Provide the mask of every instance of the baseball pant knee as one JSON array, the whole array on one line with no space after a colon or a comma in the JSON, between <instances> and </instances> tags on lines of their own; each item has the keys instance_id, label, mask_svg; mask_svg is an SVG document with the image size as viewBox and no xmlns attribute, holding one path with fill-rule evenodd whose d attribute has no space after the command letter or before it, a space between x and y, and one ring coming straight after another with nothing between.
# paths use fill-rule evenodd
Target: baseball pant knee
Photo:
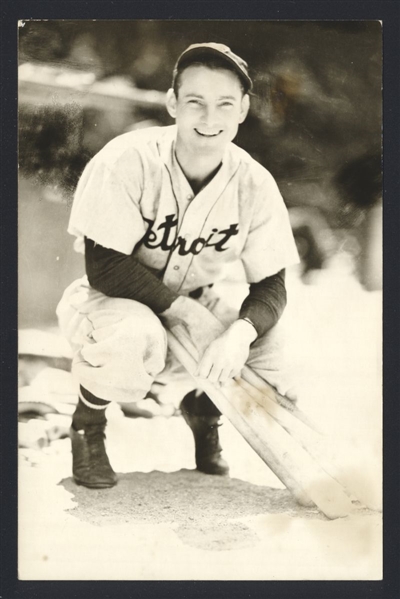
<instances>
[{"instance_id":1,"label":"baseball pant knee","mask_svg":"<svg viewBox=\"0 0 400 599\"><path fill-rule=\"evenodd\" d=\"M123 312L120 305L111 308L104 304L102 309L85 314L74 336L74 344L80 348L75 354L72 371L79 383L98 397L119 402L132 402L143 398L150 389L155 377L164 369L167 349L166 333L159 320L150 309L133 301Z\"/></svg>"}]
</instances>

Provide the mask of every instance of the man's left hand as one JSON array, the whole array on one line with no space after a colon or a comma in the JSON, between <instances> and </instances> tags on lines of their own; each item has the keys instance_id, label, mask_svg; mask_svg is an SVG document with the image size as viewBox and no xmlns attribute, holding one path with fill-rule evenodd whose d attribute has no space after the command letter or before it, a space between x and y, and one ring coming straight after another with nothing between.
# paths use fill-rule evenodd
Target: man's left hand
<instances>
[{"instance_id":1,"label":"man's left hand","mask_svg":"<svg viewBox=\"0 0 400 599\"><path fill-rule=\"evenodd\" d=\"M255 328L247 321L240 319L235 321L232 325L210 344L203 354L197 369L196 375L201 378L205 378L214 383L223 384L228 380L239 375L249 356L250 346L257 336Z\"/></svg>"}]
</instances>

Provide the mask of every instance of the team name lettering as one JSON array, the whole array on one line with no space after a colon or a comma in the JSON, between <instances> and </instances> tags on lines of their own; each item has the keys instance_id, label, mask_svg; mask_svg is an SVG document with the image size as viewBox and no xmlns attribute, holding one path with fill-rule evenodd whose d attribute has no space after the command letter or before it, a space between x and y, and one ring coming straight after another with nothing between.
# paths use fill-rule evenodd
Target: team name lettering
<instances>
[{"instance_id":1,"label":"team name lettering","mask_svg":"<svg viewBox=\"0 0 400 599\"><path fill-rule=\"evenodd\" d=\"M179 255L185 256L189 254L198 255L205 247L214 247L216 251L221 252L228 250L227 244L230 238L238 234L239 231L237 223L231 225L226 229L220 230L213 228L211 234L206 238L200 237L195 239L190 243L184 237L177 235L177 230L178 220L175 214L166 215L165 221L159 225L155 231L153 228L154 224L154 220L143 218L149 226L142 240L143 245L150 249L154 249L159 248L164 251L169 251L177 249Z\"/></svg>"}]
</instances>

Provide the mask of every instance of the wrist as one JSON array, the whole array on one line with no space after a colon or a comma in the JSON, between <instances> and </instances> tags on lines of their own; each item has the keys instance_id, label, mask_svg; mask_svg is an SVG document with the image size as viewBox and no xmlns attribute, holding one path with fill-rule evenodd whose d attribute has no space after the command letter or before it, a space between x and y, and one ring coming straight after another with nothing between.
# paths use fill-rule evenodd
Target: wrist
<instances>
[{"instance_id":1,"label":"wrist","mask_svg":"<svg viewBox=\"0 0 400 599\"><path fill-rule=\"evenodd\" d=\"M249 345L257 339L258 335L257 331L254 325L251 320L247 317L243 317L236 320L233 324L238 331L240 330L240 334L245 338Z\"/></svg>"},{"instance_id":2,"label":"wrist","mask_svg":"<svg viewBox=\"0 0 400 599\"><path fill-rule=\"evenodd\" d=\"M162 317L166 316L166 317L173 313L175 313L177 309L181 306L182 302L182 296L178 295L177 296L172 302L169 307L158 315Z\"/></svg>"}]
</instances>

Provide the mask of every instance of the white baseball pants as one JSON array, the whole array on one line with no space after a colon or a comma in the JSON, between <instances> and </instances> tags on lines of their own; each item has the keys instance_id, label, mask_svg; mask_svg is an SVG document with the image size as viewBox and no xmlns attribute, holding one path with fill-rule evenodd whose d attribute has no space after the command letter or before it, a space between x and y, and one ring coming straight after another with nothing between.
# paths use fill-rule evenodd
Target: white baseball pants
<instances>
[{"instance_id":1,"label":"white baseball pants","mask_svg":"<svg viewBox=\"0 0 400 599\"><path fill-rule=\"evenodd\" d=\"M155 380L172 381L176 378L189 377L168 350L166 333L159 319L147 306L129 299L111 298L91 288L85 276L71 284L66 290L57 308L57 315L62 334L68 339L74 353L72 373L81 385L99 398L119 402L135 402L144 398ZM248 365L283 394L290 388L283 360L283 341L280 328L279 324L251 345ZM237 318L238 313L218 302L213 312L228 326Z\"/></svg>"}]
</instances>

